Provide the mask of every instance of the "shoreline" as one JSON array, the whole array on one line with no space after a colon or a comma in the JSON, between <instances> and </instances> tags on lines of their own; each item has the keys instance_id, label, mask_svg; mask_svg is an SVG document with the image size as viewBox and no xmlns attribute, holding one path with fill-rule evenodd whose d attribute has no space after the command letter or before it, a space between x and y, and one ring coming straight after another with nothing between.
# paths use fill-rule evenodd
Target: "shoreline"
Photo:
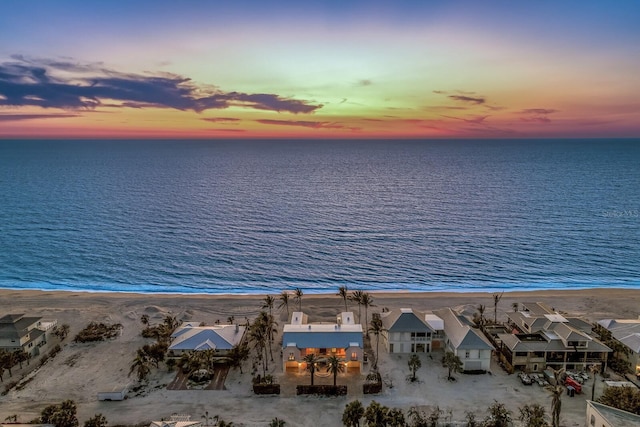
<instances>
[{"instance_id":1,"label":"shoreline","mask_svg":"<svg viewBox=\"0 0 640 427\"><path fill-rule=\"evenodd\" d=\"M507 295L513 295L522 293L575 292L608 290L615 291L640 291L640 285L619 286L615 285L610 287L606 286L595 285L591 286L564 287L559 289L549 288L536 288L518 289L494 288L482 289L464 288L444 290L440 289L432 290L400 289L372 289L348 288L349 292L358 290L375 295L395 294L408 295L422 295L449 294L453 295L480 294L492 295L498 293L503 293ZM279 295L284 291L288 291L291 295L296 288L276 289L272 292L257 291L253 292L179 292L169 291L165 292L149 291L105 290L71 289L27 288L0 287L0 294L6 292L30 292L105 295L138 295L190 297L201 297L206 296L217 297L262 297L268 295ZM337 285L333 290L319 291L302 289L305 297L318 296L331 296L336 294L339 288Z\"/></svg>"}]
</instances>

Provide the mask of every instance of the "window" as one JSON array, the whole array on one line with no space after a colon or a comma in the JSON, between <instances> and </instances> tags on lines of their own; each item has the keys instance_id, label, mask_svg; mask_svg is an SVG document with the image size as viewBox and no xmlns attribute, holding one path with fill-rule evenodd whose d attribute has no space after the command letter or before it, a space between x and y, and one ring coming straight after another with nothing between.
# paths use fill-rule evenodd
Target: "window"
<instances>
[{"instance_id":1,"label":"window","mask_svg":"<svg viewBox=\"0 0 640 427\"><path fill-rule=\"evenodd\" d=\"M288 358L289 361L294 361L295 359L294 353L292 352L290 352Z\"/></svg>"},{"instance_id":2,"label":"window","mask_svg":"<svg viewBox=\"0 0 640 427\"><path fill-rule=\"evenodd\" d=\"M468 350L466 351L465 352L465 357L467 360L470 356L470 351Z\"/></svg>"},{"instance_id":3,"label":"window","mask_svg":"<svg viewBox=\"0 0 640 427\"><path fill-rule=\"evenodd\" d=\"M590 424L591 426L595 426L595 416L592 414L590 418Z\"/></svg>"},{"instance_id":4,"label":"window","mask_svg":"<svg viewBox=\"0 0 640 427\"><path fill-rule=\"evenodd\" d=\"M351 360L358 360L358 356L357 352L352 352L351 355Z\"/></svg>"}]
</instances>

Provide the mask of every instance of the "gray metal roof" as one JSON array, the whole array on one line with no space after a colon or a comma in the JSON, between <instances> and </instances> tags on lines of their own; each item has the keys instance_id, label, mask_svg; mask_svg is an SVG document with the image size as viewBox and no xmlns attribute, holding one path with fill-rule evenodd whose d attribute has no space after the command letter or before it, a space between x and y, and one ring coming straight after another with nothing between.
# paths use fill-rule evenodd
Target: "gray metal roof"
<instances>
[{"instance_id":1,"label":"gray metal roof","mask_svg":"<svg viewBox=\"0 0 640 427\"><path fill-rule=\"evenodd\" d=\"M229 350L240 342L245 331L245 326L237 326L237 331L235 325L230 325L226 327L186 327L184 331L176 337L174 341L169 348L171 350L203 350L208 349Z\"/></svg>"},{"instance_id":2,"label":"gray metal roof","mask_svg":"<svg viewBox=\"0 0 640 427\"><path fill-rule=\"evenodd\" d=\"M456 313L450 307L445 309L434 311L438 316L444 320L445 333L451 344L456 349L478 349L482 350L485 349L494 350L493 345L479 332L461 321Z\"/></svg>"},{"instance_id":3,"label":"gray metal roof","mask_svg":"<svg viewBox=\"0 0 640 427\"><path fill-rule=\"evenodd\" d=\"M636 427L640 426L640 415L638 415L596 402L592 401L587 402L604 418L612 425L616 427Z\"/></svg>"},{"instance_id":4,"label":"gray metal roof","mask_svg":"<svg viewBox=\"0 0 640 427\"><path fill-rule=\"evenodd\" d=\"M607 319L597 322L611 332L613 337L636 353L640 353L640 320L624 320Z\"/></svg>"},{"instance_id":5,"label":"gray metal roof","mask_svg":"<svg viewBox=\"0 0 640 427\"><path fill-rule=\"evenodd\" d=\"M349 348L352 343L356 343L361 349L363 346L363 337L361 332L345 331L336 330L336 331L312 331L306 331L284 332L282 344L284 349L290 344L294 344L298 348Z\"/></svg>"},{"instance_id":6,"label":"gray metal roof","mask_svg":"<svg viewBox=\"0 0 640 427\"><path fill-rule=\"evenodd\" d=\"M424 321L424 314L418 312L402 310L393 310L387 315L382 317L383 325L389 332L434 332L432 328Z\"/></svg>"},{"instance_id":7,"label":"gray metal roof","mask_svg":"<svg viewBox=\"0 0 640 427\"><path fill-rule=\"evenodd\" d=\"M11 315L6 315L0 318L0 337L7 339L19 339L27 335L29 331L28 328L35 323L41 320L41 317L25 317L21 314L9 314Z\"/></svg>"}]
</instances>

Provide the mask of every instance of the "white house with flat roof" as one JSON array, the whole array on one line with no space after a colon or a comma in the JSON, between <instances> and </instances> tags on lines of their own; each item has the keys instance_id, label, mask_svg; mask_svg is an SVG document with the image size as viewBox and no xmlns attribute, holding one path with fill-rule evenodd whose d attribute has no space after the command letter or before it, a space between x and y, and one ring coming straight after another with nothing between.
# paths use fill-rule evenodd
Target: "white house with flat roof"
<instances>
[{"instance_id":1,"label":"white house with flat roof","mask_svg":"<svg viewBox=\"0 0 640 427\"><path fill-rule=\"evenodd\" d=\"M301 312L293 312L290 324L286 324L283 329L282 354L284 371L296 371L307 368L303 358L309 354L315 354L321 359L334 355L343 360L348 370L360 372L363 355L363 327L356 322L352 312L344 312L338 315L335 322L308 323L307 315Z\"/></svg>"},{"instance_id":2,"label":"white house with flat roof","mask_svg":"<svg viewBox=\"0 0 640 427\"><path fill-rule=\"evenodd\" d=\"M593 401L587 399L586 418L586 426L591 427L636 427L640 426L640 415L635 414Z\"/></svg>"}]
</instances>

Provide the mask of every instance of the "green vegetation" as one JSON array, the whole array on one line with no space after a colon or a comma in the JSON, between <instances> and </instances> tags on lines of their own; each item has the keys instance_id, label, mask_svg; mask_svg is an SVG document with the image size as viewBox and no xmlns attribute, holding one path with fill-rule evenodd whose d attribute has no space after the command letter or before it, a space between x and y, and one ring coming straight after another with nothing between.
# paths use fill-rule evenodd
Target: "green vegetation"
<instances>
[{"instance_id":1,"label":"green vegetation","mask_svg":"<svg viewBox=\"0 0 640 427\"><path fill-rule=\"evenodd\" d=\"M598 400L598 402L623 410L640 415L640 389L629 387L611 387L606 389L602 395Z\"/></svg>"},{"instance_id":2,"label":"green vegetation","mask_svg":"<svg viewBox=\"0 0 640 427\"><path fill-rule=\"evenodd\" d=\"M116 338L122 328L122 324L112 324L114 325L103 323L91 322L75 336L74 341L80 343L101 341Z\"/></svg>"}]
</instances>

